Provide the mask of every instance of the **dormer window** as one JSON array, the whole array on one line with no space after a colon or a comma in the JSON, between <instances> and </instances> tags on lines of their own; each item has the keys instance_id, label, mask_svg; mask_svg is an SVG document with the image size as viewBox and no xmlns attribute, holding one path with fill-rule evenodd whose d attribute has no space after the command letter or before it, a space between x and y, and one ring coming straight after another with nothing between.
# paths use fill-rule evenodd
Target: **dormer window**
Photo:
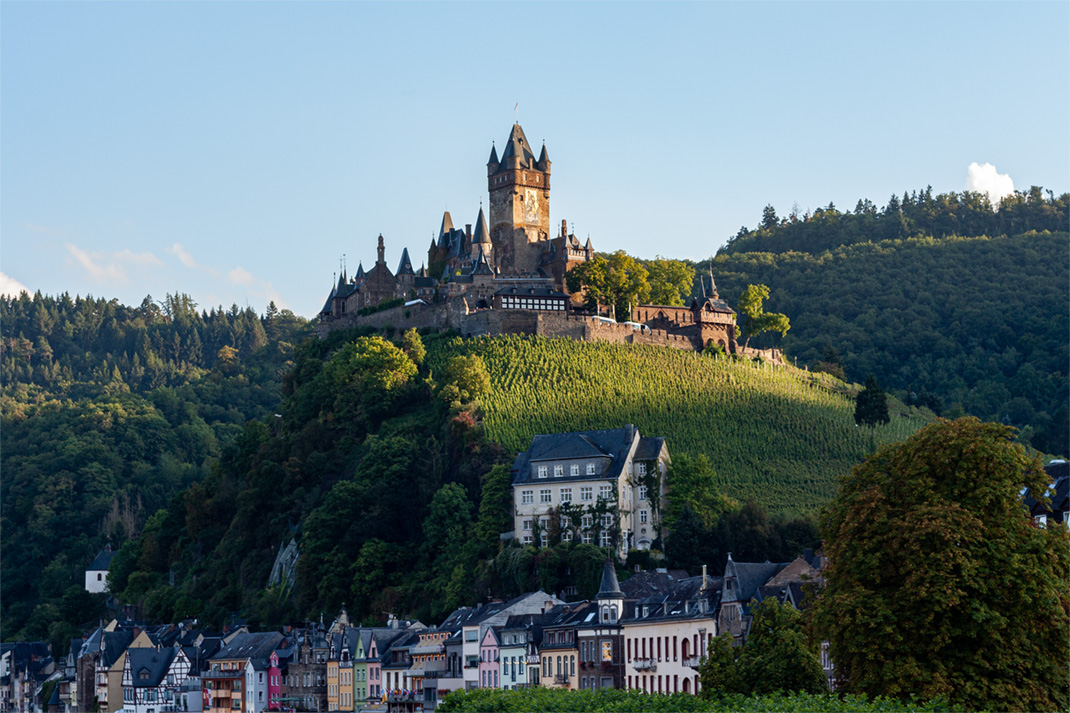
<instances>
[{"instance_id":1,"label":"dormer window","mask_svg":"<svg viewBox=\"0 0 1070 713\"><path fill-rule=\"evenodd\" d=\"M588 462L586 465L586 475L595 475L595 464L592 462Z\"/></svg>"},{"instance_id":2,"label":"dormer window","mask_svg":"<svg viewBox=\"0 0 1070 713\"><path fill-rule=\"evenodd\" d=\"M563 465L554 465L554 477L562 477L564 473L564 469Z\"/></svg>"},{"instance_id":3,"label":"dormer window","mask_svg":"<svg viewBox=\"0 0 1070 713\"><path fill-rule=\"evenodd\" d=\"M545 478L548 474L548 470L547 466L539 466L537 472L539 478Z\"/></svg>"},{"instance_id":4,"label":"dormer window","mask_svg":"<svg viewBox=\"0 0 1070 713\"><path fill-rule=\"evenodd\" d=\"M577 464L572 464L570 467L570 475L573 476L578 476L579 474L579 465Z\"/></svg>"}]
</instances>

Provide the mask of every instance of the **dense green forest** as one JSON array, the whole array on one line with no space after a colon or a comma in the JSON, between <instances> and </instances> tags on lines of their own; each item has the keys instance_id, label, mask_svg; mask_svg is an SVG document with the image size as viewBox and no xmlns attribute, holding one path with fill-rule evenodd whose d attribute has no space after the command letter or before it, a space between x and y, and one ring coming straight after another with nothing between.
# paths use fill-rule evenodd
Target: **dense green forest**
<instances>
[{"instance_id":1,"label":"dense green forest","mask_svg":"<svg viewBox=\"0 0 1070 713\"><path fill-rule=\"evenodd\" d=\"M766 308L789 315L792 327L785 338L758 336L757 347L776 343L800 363L845 375L849 381L861 382L872 372L884 388L910 404L926 405L947 418L968 414L1022 428L1021 439L1044 453L1070 454L1070 382L1066 371L1070 356L1070 235L1066 232L1068 195L1046 197L1039 188L1006 198L995 212L980 195L968 193L931 196L931 190L897 199L881 210L862 200L854 213L840 213L833 208L780 220L770 206L759 230L743 231L713 259L696 265L702 271L711 269L722 294L732 305L746 285L760 283L772 288Z\"/></svg>"},{"instance_id":2,"label":"dense green forest","mask_svg":"<svg viewBox=\"0 0 1070 713\"><path fill-rule=\"evenodd\" d=\"M83 590L84 569L107 540L117 546L139 533L146 519L189 486L204 479L211 464L242 431L247 420L273 413L281 397L282 376L290 370L294 342L307 338L312 332L306 320L272 310L262 318L247 309L199 311L187 296L169 296L160 304L147 297L137 309L102 299L23 295L16 299L0 298L0 372L2 376L0 526L3 536L2 581L2 624L6 637L27 630L57 638L97 615L101 604Z\"/></svg>"}]
</instances>

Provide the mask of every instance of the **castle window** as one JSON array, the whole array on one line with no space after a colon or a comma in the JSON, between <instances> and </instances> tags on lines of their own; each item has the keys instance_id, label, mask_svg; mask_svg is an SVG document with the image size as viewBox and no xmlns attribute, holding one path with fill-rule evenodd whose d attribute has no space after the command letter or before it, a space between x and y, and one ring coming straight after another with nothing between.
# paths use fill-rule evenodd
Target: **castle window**
<instances>
[{"instance_id":1,"label":"castle window","mask_svg":"<svg viewBox=\"0 0 1070 713\"><path fill-rule=\"evenodd\" d=\"M521 504L533 504L534 500L534 490L521 490Z\"/></svg>"},{"instance_id":2,"label":"castle window","mask_svg":"<svg viewBox=\"0 0 1070 713\"><path fill-rule=\"evenodd\" d=\"M595 464L592 462L588 462L586 465L586 474L591 475L595 474Z\"/></svg>"},{"instance_id":3,"label":"castle window","mask_svg":"<svg viewBox=\"0 0 1070 713\"><path fill-rule=\"evenodd\" d=\"M576 464L572 464L570 467L570 474L571 476L575 476L579 475L579 466Z\"/></svg>"}]
</instances>

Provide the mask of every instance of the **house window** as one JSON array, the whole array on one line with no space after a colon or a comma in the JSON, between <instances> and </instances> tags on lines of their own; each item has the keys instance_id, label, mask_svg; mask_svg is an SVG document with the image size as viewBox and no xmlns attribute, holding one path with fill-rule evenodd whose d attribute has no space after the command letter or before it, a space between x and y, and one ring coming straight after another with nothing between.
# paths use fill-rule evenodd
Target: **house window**
<instances>
[{"instance_id":1,"label":"house window","mask_svg":"<svg viewBox=\"0 0 1070 713\"><path fill-rule=\"evenodd\" d=\"M521 504L533 504L534 500L534 490L521 490Z\"/></svg>"},{"instance_id":2,"label":"house window","mask_svg":"<svg viewBox=\"0 0 1070 713\"><path fill-rule=\"evenodd\" d=\"M102 581L102 573L97 573L97 581Z\"/></svg>"},{"instance_id":3,"label":"house window","mask_svg":"<svg viewBox=\"0 0 1070 713\"><path fill-rule=\"evenodd\" d=\"M586 475L595 475L595 463L589 461L586 465Z\"/></svg>"},{"instance_id":4,"label":"house window","mask_svg":"<svg viewBox=\"0 0 1070 713\"><path fill-rule=\"evenodd\" d=\"M551 489L540 489L539 500L540 504L547 504L552 503L552 493Z\"/></svg>"},{"instance_id":5,"label":"house window","mask_svg":"<svg viewBox=\"0 0 1070 713\"><path fill-rule=\"evenodd\" d=\"M545 548L549 546L549 534L545 531L540 534L540 542L542 547Z\"/></svg>"},{"instance_id":6,"label":"house window","mask_svg":"<svg viewBox=\"0 0 1070 713\"><path fill-rule=\"evenodd\" d=\"M570 474L571 476L575 476L579 475L579 465L577 464L572 464L570 467Z\"/></svg>"},{"instance_id":7,"label":"house window","mask_svg":"<svg viewBox=\"0 0 1070 713\"><path fill-rule=\"evenodd\" d=\"M531 544L533 543L533 539L532 535L524 535L523 538L523 544Z\"/></svg>"},{"instance_id":8,"label":"house window","mask_svg":"<svg viewBox=\"0 0 1070 713\"><path fill-rule=\"evenodd\" d=\"M604 484L599 486L598 496L600 500L610 500L612 492L612 488L609 484Z\"/></svg>"},{"instance_id":9,"label":"house window","mask_svg":"<svg viewBox=\"0 0 1070 713\"><path fill-rule=\"evenodd\" d=\"M533 528L533 519L524 519L523 522L522 529L525 531L531 531Z\"/></svg>"},{"instance_id":10,"label":"house window","mask_svg":"<svg viewBox=\"0 0 1070 713\"><path fill-rule=\"evenodd\" d=\"M589 514L581 515L581 528L587 529L593 526L593 515Z\"/></svg>"},{"instance_id":11,"label":"house window","mask_svg":"<svg viewBox=\"0 0 1070 713\"><path fill-rule=\"evenodd\" d=\"M610 532L602 531L600 534L600 547L607 548L611 546L611 540L612 536Z\"/></svg>"},{"instance_id":12,"label":"house window","mask_svg":"<svg viewBox=\"0 0 1070 713\"><path fill-rule=\"evenodd\" d=\"M571 542L573 539L573 534L571 530L566 530L562 532L561 538L563 542Z\"/></svg>"},{"instance_id":13,"label":"house window","mask_svg":"<svg viewBox=\"0 0 1070 713\"><path fill-rule=\"evenodd\" d=\"M639 511L639 520L640 524L647 524L648 520L648 511L644 509Z\"/></svg>"},{"instance_id":14,"label":"house window","mask_svg":"<svg viewBox=\"0 0 1070 713\"><path fill-rule=\"evenodd\" d=\"M560 522L560 526L562 529L566 529L570 527L570 516L562 516Z\"/></svg>"},{"instance_id":15,"label":"house window","mask_svg":"<svg viewBox=\"0 0 1070 713\"><path fill-rule=\"evenodd\" d=\"M635 463L636 474L640 476L645 476L647 471L646 467L646 463Z\"/></svg>"},{"instance_id":16,"label":"house window","mask_svg":"<svg viewBox=\"0 0 1070 713\"><path fill-rule=\"evenodd\" d=\"M562 477L564 473L564 469L563 465L554 465L554 477Z\"/></svg>"},{"instance_id":17,"label":"house window","mask_svg":"<svg viewBox=\"0 0 1070 713\"><path fill-rule=\"evenodd\" d=\"M582 534L582 542L585 544L592 544L593 538L591 531L584 531Z\"/></svg>"},{"instance_id":18,"label":"house window","mask_svg":"<svg viewBox=\"0 0 1070 713\"><path fill-rule=\"evenodd\" d=\"M613 523L613 518L612 514L607 514L602 515L600 519L602 527L611 527Z\"/></svg>"},{"instance_id":19,"label":"house window","mask_svg":"<svg viewBox=\"0 0 1070 713\"><path fill-rule=\"evenodd\" d=\"M547 466L538 466L538 477L543 478L547 477Z\"/></svg>"},{"instance_id":20,"label":"house window","mask_svg":"<svg viewBox=\"0 0 1070 713\"><path fill-rule=\"evenodd\" d=\"M593 500L593 488L590 486L584 486L580 488L580 500L583 501L588 502Z\"/></svg>"},{"instance_id":21,"label":"house window","mask_svg":"<svg viewBox=\"0 0 1070 713\"><path fill-rule=\"evenodd\" d=\"M562 504L566 503L570 503L572 499L572 487L566 488L560 488L560 501Z\"/></svg>"},{"instance_id":22,"label":"house window","mask_svg":"<svg viewBox=\"0 0 1070 713\"><path fill-rule=\"evenodd\" d=\"M638 500L647 500L647 486L642 486L642 485L638 487Z\"/></svg>"}]
</instances>

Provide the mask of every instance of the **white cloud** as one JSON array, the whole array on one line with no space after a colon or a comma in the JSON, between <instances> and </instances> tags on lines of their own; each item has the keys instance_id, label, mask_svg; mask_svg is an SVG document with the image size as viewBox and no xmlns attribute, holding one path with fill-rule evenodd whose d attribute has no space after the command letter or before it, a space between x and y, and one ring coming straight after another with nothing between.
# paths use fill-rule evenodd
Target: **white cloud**
<instances>
[{"instance_id":1,"label":"white cloud","mask_svg":"<svg viewBox=\"0 0 1070 713\"><path fill-rule=\"evenodd\" d=\"M124 249L113 254L114 259L123 262L142 265L154 265L163 266L162 261L150 252L135 253L129 249Z\"/></svg>"},{"instance_id":2,"label":"white cloud","mask_svg":"<svg viewBox=\"0 0 1070 713\"><path fill-rule=\"evenodd\" d=\"M2 272L0 272L0 295L13 298L18 297L21 292L30 292L26 286Z\"/></svg>"},{"instance_id":3,"label":"white cloud","mask_svg":"<svg viewBox=\"0 0 1070 713\"><path fill-rule=\"evenodd\" d=\"M238 266L229 272L228 275L229 279L236 284L246 286L250 286L254 284L256 280L252 274L240 266Z\"/></svg>"},{"instance_id":4,"label":"white cloud","mask_svg":"<svg viewBox=\"0 0 1070 713\"><path fill-rule=\"evenodd\" d=\"M190 252L186 250L182 244L175 242L168 251L176 255L182 264L189 268L195 269L201 267L195 260Z\"/></svg>"},{"instance_id":5,"label":"white cloud","mask_svg":"<svg viewBox=\"0 0 1070 713\"><path fill-rule=\"evenodd\" d=\"M163 266L162 261L151 252L135 252L127 248L119 251L110 253L88 252L71 243L66 243L65 246L74 263L81 266L92 279L105 283L124 284L129 282L126 266L131 265L138 267L153 266Z\"/></svg>"},{"instance_id":6,"label":"white cloud","mask_svg":"<svg viewBox=\"0 0 1070 713\"><path fill-rule=\"evenodd\" d=\"M997 206L1004 197L1014 192L1014 184L1009 174L999 174L995 166L989 163L979 164L973 161L968 168L968 176L966 186L966 190L986 194L993 206Z\"/></svg>"},{"instance_id":7,"label":"white cloud","mask_svg":"<svg viewBox=\"0 0 1070 713\"><path fill-rule=\"evenodd\" d=\"M124 268L114 263L104 264L99 263L102 257L99 253L90 254L70 243L66 243L65 246L75 262L83 267L90 277L97 281L108 282L127 283L128 279Z\"/></svg>"}]
</instances>

